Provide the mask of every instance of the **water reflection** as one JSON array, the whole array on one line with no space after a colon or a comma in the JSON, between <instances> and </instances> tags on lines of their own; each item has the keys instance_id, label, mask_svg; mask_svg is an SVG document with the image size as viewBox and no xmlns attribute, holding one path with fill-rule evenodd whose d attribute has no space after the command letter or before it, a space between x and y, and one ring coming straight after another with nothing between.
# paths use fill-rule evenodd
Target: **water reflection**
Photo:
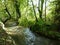
<instances>
[{"instance_id":1,"label":"water reflection","mask_svg":"<svg viewBox=\"0 0 60 45\"><path fill-rule=\"evenodd\" d=\"M29 28L22 28L24 29L17 27L11 27L9 28L13 30L8 30L8 32L11 36L15 42L16 44L17 45L60 45L60 41L53 40L42 37L37 35L32 32L31 31ZM9 31L10 31L10 32L9 33Z\"/></svg>"},{"instance_id":2,"label":"water reflection","mask_svg":"<svg viewBox=\"0 0 60 45\"><path fill-rule=\"evenodd\" d=\"M53 40L49 39L36 35L29 30L29 28L27 28L22 32L24 32L26 44L29 45L60 45L60 41Z\"/></svg>"}]
</instances>

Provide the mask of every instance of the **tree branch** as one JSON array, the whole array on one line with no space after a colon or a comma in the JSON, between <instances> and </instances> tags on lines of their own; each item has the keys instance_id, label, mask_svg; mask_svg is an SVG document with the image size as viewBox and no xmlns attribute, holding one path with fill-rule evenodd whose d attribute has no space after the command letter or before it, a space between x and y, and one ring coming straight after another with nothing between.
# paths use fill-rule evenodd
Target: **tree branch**
<instances>
[{"instance_id":1,"label":"tree branch","mask_svg":"<svg viewBox=\"0 0 60 45\"><path fill-rule=\"evenodd\" d=\"M38 20L36 16L36 10L35 12L33 1L31 0L33 8L34 13L36 20L37 22Z\"/></svg>"},{"instance_id":2,"label":"tree branch","mask_svg":"<svg viewBox=\"0 0 60 45\"><path fill-rule=\"evenodd\" d=\"M17 15L17 18L20 18L21 17L21 13L19 7L21 6L19 5L17 0L14 0L15 3L14 3Z\"/></svg>"},{"instance_id":3,"label":"tree branch","mask_svg":"<svg viewBox=\"0 0 60 45\"><path fill-rule=\"evenodd\" d=\"M8 14L9 17L8 18L7 17L5 21L3 21L4 24L9 20L11 19L11 15L8 10L6 5L4 6L6 7L5 10Z\"/></svg>"}]
</instances>

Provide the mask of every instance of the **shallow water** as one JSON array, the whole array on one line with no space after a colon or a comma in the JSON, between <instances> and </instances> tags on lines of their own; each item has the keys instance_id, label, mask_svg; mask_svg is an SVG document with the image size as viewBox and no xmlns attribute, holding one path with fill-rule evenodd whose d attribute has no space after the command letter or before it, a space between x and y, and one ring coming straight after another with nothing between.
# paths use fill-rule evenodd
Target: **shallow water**
<instances>
[{"instance_id":1,"label":"shallow water","mask_svg":"<svg viewBox=\"0 0 60 45\"><path fill-rule=\"evenodd\" d=\"M10 30L8 31L11 31L7 33L10 35L11 35L12 39L15 41L16 45L60 45L60 41L59 41L48 39L47 38L36 35L28 28L15 27L11 27L9 28Z\"/></svg>"},{"instance_id":2,"label":"shallow water","mask_svg":"<svg viewBox=\"0 0 60 45\"><path fill-rule=\"evenodd\" d=\"M25 33L26 37L25 35L26 39L25 37L27 44L28 45L60 45L60 41L59 41L48 39L47 38L36 35L32 32L28 29L30 28L27 28L24 33Z\"/></svg>"}]
</instances>

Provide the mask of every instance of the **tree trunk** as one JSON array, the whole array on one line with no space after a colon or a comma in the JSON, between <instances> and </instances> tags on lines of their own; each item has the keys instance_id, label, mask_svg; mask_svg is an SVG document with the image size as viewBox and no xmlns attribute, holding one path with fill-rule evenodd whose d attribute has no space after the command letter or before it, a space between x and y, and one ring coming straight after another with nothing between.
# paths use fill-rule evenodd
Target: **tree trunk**
<instances>
[{"instance_id":1,"label":"tree trunk","mask_svg":"<svg viewBox=\"0 0 60 45\"><path fill-rule=\"evenodd\" d=\"M8 14L9 18L8 16L5 21L3 21L4 24L9 20L11 19L11 15L7 8L7 6L5 4L6 9L5 10Z\"/></svg>"},{"instance_id":2,"label":"tree trunk","mask_svg":"<svg viewBox=\"0 0 60 45\"><path fill-rule=\"evenodd\" d=\"M19 5L17 0L14 0L15 3L14 4L16 10L17 16L16 21L18 26L19 22L18 24L18 20L21 16L21 12L19 8L21 6Z\"/></svg>"},{"instance_id":3,"label":"tree trunk","mask_svg":"<svg viewBox=\"0 0 60 45\"><path fill-rule=\"evenodd\" d=\"M45 1L45 22L46 20L46 0Z\"/></svg>"},{"instance_id":4,"label":"tree trunk","mask_svg":"<svg viewBox=\"0 0 60 45\"><path fill-rule=\"evenodd\" d=\"M38 20L36 14L36 10L35 12L33 1L31 0L33 8L34 14L36 19L36 23Z\"/></svg>"}]
</instances>

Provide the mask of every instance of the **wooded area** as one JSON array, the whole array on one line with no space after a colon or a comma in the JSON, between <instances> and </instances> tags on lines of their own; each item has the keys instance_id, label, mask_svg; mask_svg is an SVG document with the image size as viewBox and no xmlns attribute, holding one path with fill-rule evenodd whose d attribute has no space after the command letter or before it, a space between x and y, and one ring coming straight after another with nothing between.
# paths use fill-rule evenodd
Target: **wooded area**
<instances>
[{"instance_id":1,"label":"wooded area","mask_svg":"<svg viewBox=\"0 0 60 45\"><path fill-rule=\"evenodd\" d=\"M18 26L27 27L34 33L39 35L40 36L46 37L46 38L54 40L59 40L60 42L60 0L0 0L0 22L1 22L6 26L4 27L9 27ZM2 30L1 29L0 33L4 32Z\"/></svg>"}]
</instances>

